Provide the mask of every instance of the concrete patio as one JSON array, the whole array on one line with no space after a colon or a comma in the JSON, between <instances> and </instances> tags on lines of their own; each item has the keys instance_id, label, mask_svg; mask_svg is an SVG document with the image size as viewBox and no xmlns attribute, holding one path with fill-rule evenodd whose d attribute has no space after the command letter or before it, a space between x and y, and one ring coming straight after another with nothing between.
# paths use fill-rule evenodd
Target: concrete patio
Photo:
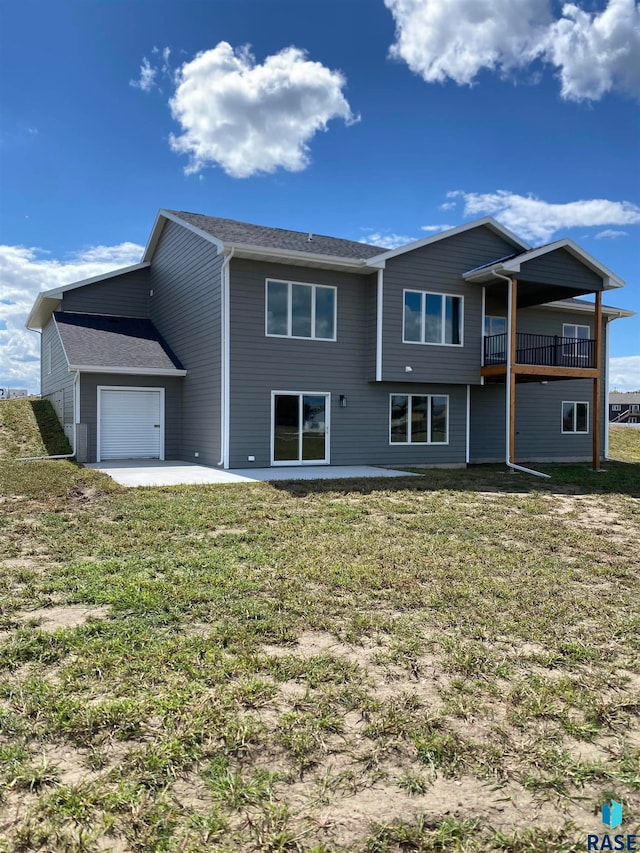
<instances>
[{"instance_id":1,"label":"concrete patio","mask_svg":"<svg viewBox=\"0 0 640 853\"><path fill-rule=\"evenodd\" d=\"M419 476L402 471L372 466L300 466L226 470L180 461L136 460L116 460L89 464L85 466L106 474L120 484L128 487L240 483L247 483L282 480L309 480L355 478L396 477Z\"/></svg>"}]
</instances>

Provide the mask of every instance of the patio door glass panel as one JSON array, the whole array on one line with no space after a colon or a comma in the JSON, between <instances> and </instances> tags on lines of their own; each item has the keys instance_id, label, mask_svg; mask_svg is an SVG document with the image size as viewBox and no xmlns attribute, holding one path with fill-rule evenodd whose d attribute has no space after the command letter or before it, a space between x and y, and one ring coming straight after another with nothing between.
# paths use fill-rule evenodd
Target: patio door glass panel
<instances>
[{"instance_id":1,"label":"patio door glass panel","mask_svg":"<svg viewBox=\"0 0 640 853\"><path fill-rule=\"evenodd\" d=\"M328 394L274 394L274 444L273 463L307 464L320 463L328 461L328 437L327 432Z\"/></svg>"}]
</instances>

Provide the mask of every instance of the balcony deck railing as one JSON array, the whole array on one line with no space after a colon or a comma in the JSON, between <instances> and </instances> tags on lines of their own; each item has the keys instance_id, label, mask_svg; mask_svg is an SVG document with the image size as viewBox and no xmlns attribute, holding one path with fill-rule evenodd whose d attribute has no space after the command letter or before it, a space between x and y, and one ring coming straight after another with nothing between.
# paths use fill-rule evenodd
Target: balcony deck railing
<instances>
[{"instance_id":1,"label":"balcony deck railing","mask_svg":"<svg viewBox=\"0 0 640 853\"><path fill-rule=\"evenodd\" d=\"M516 332L516 364L525 365L576 368L596 368L595 340ZM484 337L484 366L507 364L507 333Z\"/></svg>"}]
</instances>

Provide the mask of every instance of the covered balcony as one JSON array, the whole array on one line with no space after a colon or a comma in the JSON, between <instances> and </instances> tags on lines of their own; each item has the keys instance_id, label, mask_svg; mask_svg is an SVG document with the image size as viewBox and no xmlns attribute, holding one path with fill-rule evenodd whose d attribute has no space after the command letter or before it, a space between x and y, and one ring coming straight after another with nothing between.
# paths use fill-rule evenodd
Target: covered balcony
<instances>
[{"instance_id":1,"label":"covered balcony","mask_svg":"<svg viewBox=\"0 0 640 853\"><path fill-rule=\"evenodd\" d=\"M552 378L594 378L597 370L596 348L597 340L593 339L515 332L515 354L513 366L517 381L539 381L540 375ZM507 332L484 337L484 355L481 373L485 378L504 376L507 369L508 335Z\"/></svg>"},{"instance_id":2,"label":"covered balcony","mask_svg":"<svg viewBox=\"0 0 640 853\"><path fill-rule=\"evenodd\" d=\"M601 453L602 315L602 291L621 286L623 281L570 240L563 240L504 257L472 269L463 274L463 278L482 287L483 319L486 315L485 302L489 299L506 307L505 331L484 337L480 372L483 382L504 382L506 387L505 427L506 431L506 463L513 468L519 468L515 463L515 403L516 383L584 378L593 380L593 402L591 408L593 447L593 468L599 470ZM573 328L584 328L585 338L523 332L518 329L518 310L535 306L548 306L586 295L594 296L591 326ZM579 302L580 310L585 311L584 302ZM591 328L593 339L586 336Z\"/></svg>"}]
</instances>

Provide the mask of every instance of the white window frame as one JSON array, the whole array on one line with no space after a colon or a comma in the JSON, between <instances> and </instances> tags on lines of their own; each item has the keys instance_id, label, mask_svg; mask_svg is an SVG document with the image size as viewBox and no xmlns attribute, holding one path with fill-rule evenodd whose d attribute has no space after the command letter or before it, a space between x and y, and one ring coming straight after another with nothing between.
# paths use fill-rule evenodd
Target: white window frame
<instances>
[{"instance_id":1,"label":"white window frame","mask_svg":"<svg viewBox=\"0 0 640 853\"><path fill-rule=\"evenodd\" d=\"M563 348L563 355L586 359L590 356L588 352L580 352L580 340L591 340L591 326L584 324L564 323L562 329L562 338L568 338L566 337L577 339L576 343L564 343ZM577 329L587 329L587 335L586 339L579 338L577 334ZM567 327L576 330L576 334L566 334Z\"/></svg>"},{"instance_id":2,"label":"white window frame","mask_svg":"<svg viewBox=\"0 0 640 853\"><path fill-rule=\"evenodd\" d=\"M590 407L588 401L562 401L561 406L561 433L567 435L588 435L590 432ZM575 429L577 419L575 405L586 405L586 425L587 427L585 431L579 431ZM564 419L563 414L565 405L574 405L574 410L573 421L574 429L570 430L564 430Z\"/></svg>"},{"instance_id":3,"label":"white window frame","mask_svg":"<svg viewBox=\"0 0 640 853\"><path fill-rule=\"evenodd\" d=\"M630 412L635 414L640 413L640 404L630 404Z\"/></svg>"},{"instance_id":4,"label":"white window frame","mask_svg":"<svg viewBox=\"0 0 640 853\"><path fill-rule=\"evenodd\" d=\"M454 347L459 348L464 346L464 295L444 292L417 290L413 288L403 288L402 315L402 342L407 344ZM421 341L416 341L407 340L405 333L405 299L407 293L417 294L421 296ZM438 342L425 341L426 319L425 308L426 296L430 295L442 297L441 324L442 340ZM446 312L446 297L458 298L461 302L460 321L460 344L444 343Z\"/></svg>"},{"instance_id":5,"label":"white window frame","mask_svg":"<svg viewBox=\"0 0 640 853\"><path fill-rule=\"evenodd\" d=\"M265 336L269 337L302 340L311 340L329 342L337 342L337 286L331 285L266 278L265 283ZM312 288L311 305L311 336L291 335L292 325L292 285L299 285ZM276 334L268 332L268 295L270 283L283 284L288 285L287 296L287 334ZM316 288L324 288L333 290L334 294L333 327L334 335L330 338L319 337L315 336Z\"/></svg>"},{"instance_id":6,"label":"white window frame","mask_svg":"<svg viewBox=\"0 0 640 853\"><path fill-rule=\"evenodd\" d=\"M611 407L611 411L618 412L620 412L622 408L620 404L612 404Z\"/></svg>"},{"instance_id":7,"label":"white window frame","mask_svg":"<svg viewBox=\"0 0 640 853\"><path fill-rule=\"evenodd\" d=\"M635 416L631 416L633 417L630 417L628 422L631 424L637 424L638 422L638 418Z\"/></svg>"},{"instance_id":8,"label":"white window frame","mask_svg":"<svg viewBox=\"0 0 640 853\"><path fill-rule=\"evenodd\" d=\"M331 392L276 390L271 390L271 425L270 448L270 466L275 467L293 467L330 465L331 456L330 433L331 409ZM304 396L312 396L325 397L325 460L285 460L275 461L275 402L278 395L298 396L300 411ZM299 436L298 456L301 457L302 443L302 430Z\"/></svg>"},{"instance_id":9,"label":"white window frame","mask_svg":"<svg viewBox=\"0 0 640 853\"><path fill-rule=\"evenodd\" d=\"M389 395L389 415L388 442L390 447L423 446L449 446L450 397L448 394L430 393L391 392ZM431 398L436 397L442 397L446 399L446 441L442 442L438 442L429 440L425 442L417 442L411 441L411 414L412 406L411 397L429 397L427 425L427 435L431 435ZM409 440L404 442L392 442L391 438L392 418L392 396L405 396L409 398L409 417L407 433Z\"/></svg>"}]
</instances>

